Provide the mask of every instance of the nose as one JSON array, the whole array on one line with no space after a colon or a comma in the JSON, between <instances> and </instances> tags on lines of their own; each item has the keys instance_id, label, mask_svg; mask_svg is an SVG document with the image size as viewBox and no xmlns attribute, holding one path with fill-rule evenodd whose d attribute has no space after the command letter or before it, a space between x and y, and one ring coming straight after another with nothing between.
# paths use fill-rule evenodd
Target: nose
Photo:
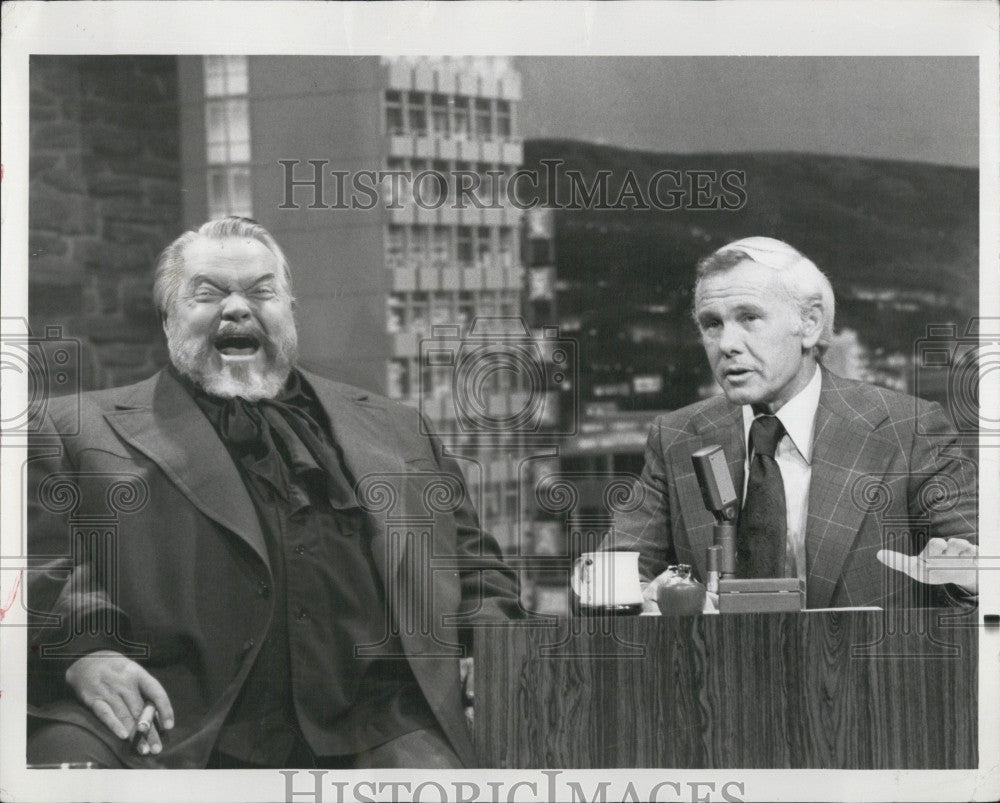
<instances>
[{"instance_id":1,"label":"nose","mask_svg":"<svg viewBox=\"0 0 1000 803\"><path fill-rule=\"evenodd\" d=\"M718 343L719 350L726 356L731 356L738 353L742 350L742 338L739 327L731 323L727 322L722 325Z\"/></svg>"},{"instance_id":2,"label":"nose","mask_svg":"<svg viewBox=\"0 0 1000 803\"><path fill-rule=\"evenodd\" d=\"M222 306L222 316L223 320L234 322L241 322L249 319L251 315L251 310L247 301L240 293L230 293L224 300Z\"/></svg>"}]
</instances>

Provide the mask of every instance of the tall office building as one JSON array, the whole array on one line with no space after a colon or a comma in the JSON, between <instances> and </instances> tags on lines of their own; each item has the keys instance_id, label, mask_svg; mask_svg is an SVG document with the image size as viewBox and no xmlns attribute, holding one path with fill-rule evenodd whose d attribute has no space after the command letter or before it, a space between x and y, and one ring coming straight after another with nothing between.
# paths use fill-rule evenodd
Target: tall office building
<instances>
[{"instance_id":1,"label":"tall office building","mask_svg":"<svg viewBox=\"0 0 1000 803\"><path fill-rule=\"evenodd\" d=\"M466 336L474 319L517 319L521 314L520 211L506 202L503 180L521 165L523 150L516 128L521 79L505 58L436 58L209 56L178 59L185 222L191 226L222 213L251 216L267 227L284 247L292 266L303 364L323 374L372 389L419 407L431 426L459 450L468 439L455 412L454 366L423 364L420 344L442 325L446 334ZM489 445L468 445L470 482L481 494L481 515L503 544L513 537L517 510L516 471L500 446L510 440L501 434ZM483 382L483 412L499 418L524 404L523 381L501 370Z\"/></svg>"}]
</instances>

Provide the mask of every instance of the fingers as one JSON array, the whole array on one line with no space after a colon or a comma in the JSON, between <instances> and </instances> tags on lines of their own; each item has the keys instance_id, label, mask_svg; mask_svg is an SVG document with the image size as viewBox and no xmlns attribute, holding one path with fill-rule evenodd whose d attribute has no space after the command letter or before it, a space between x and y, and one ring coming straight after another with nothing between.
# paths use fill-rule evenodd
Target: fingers
<instances>
[{"instance_id":1,"label":"fingers","mask_svg":"<svg viewBox=\"0 0 1000 803\"><path fill-rule=\"evenodd\" d=\"M661 614L658 604L655 600L646 599L644 598L642 605L642 614L658 615Z\"/></svg>"},{"instance_id":2,"label":"fingers","mask_svg":"<svg viewBox=\"0 0 1000 803\"><path fill-rule=\"evenodd\" d=\"M978 589L978 585L974 559L978 553L976 545L962 538L932 538L927 543L923 551L918 556L911 556L889 550L880 550L876 555L877 559L890 568L904 573L918 582L935 585L951 583L957 584L968 590ZM966 560L955 560L962 557Z\"/></svg>"},{"instance_id":3,"label":"fingers","mask_svg":"<svg viewBox=\"0 0 1000 803\"><path fill-rule=\"evenodd\" d=\"M890 550L879 550L876 554L876 558L882 563L891 569L902 572L914 579L921 580L921 573L915 557Z\"/></svg>"},{"instance_id":4,"label":"fingers","mask_svg":"<svg viewBox=\"0 0 1000 803\"><path fill-rule=\"evenodd\" d=\"M121 720L109 702L103 699L95 699L90 707L95 716L119 738L123 740L129 738L131 730L131 726L126 726ZM124 704L119 703L124 709Z\"/></svg>"},{"instance_id":5,"label":"fingers","mask_svg":"<svg viewBox=\"0 0 1000 803\"><path fill-rule=\"evenodd\" d=\"M158 755L162 750L162 742L156 725L152 724L147 732L138 736L135 742L135 750L141 755Z\"/></svg>"},{"instance_id":6,"label":"fingers","mask_svg":"<svg viewBox=\"0 0 1000 803\"><path fill-rule=\"evenodd\" d=\"M950 556L952 555L961 557L978 555L978 546L964 538L954 537L947 540L945 549L942 554Z\"/></svg>"},{"instance_id":7,"label":"fingers","mask_svg":"<svg viewBox=\"0 0 1000 803\"><path fill-rule=\"evenodd\" d=\"M165 730L171 730L174 725L174 713L168 695L160 683L151 675L143 669L139 677L138 687L144 698L155 706L159 717L160 723Z\"/></svg>"},{"instance_id":8,"label":"fingers","mask_svg":"<svg viewBox=\"0 0 1000 803\"><path fill-rule=\"evenodd\" d=\"M948 543L944 538L935 537L929 540L921 554L925 559L939 556L947 551Z\"/></svg>"},{"instance_id":9,"label":"fingers","mask_svg":"<svg viewBox=\"0 0 1000 803\"><path fill-rule=\"evenodd\" d=\"M135 725L138 721L145 705L144 701L136 685L126 683L114 689L108 689L109 694L104 697L109 698L112 694L117 693L126 706L133 723L130 730L134 730Z\"/></svg>"}]
</instances>

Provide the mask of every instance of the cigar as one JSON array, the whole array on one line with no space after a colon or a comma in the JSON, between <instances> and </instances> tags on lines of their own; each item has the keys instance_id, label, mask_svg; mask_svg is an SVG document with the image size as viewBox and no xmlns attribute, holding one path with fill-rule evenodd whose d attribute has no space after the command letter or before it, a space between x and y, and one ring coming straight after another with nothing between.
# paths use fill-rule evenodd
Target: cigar
<instances>
[{"instance_id":1,"label":"cigar","mask_svg":"<svg viewBox=\"0 0 1000 803\"><path fill-rule=\"evenodd\" d=\"M153 703L147 703L141 713L136 725L136 732L140 734L144 734L148 732L153 722L156 711L155 707Z\"/></svg>"},{"instance_id":2,"label":"cigar","mask_svg":"<svg viewBox=\"0 0 1000 803\"><path fill-rule=\"evenodd\" d=\"M131 748L142 755L146 755L149 751L149 747L147 744L145 753L139 748L143 743L144 737L148 733L153 722L157 715L155 707L152 703L147 703L144 707L136 724L134 732L131 741Z\"/></svg>"}]
</instances>

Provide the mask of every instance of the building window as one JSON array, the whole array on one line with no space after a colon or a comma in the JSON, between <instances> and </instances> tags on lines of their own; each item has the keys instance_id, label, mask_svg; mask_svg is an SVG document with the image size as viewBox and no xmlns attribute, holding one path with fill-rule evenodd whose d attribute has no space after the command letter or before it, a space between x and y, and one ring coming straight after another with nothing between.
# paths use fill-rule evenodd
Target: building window
<instances>
[{"instance_id":1,"label":"building window","mask_svg":"<svg viewBox=\"0 0 1000 803\"><path fill-rule=\"evenodd\" d=\"M391 399L400 400L409 398L411 394L410 379L410 361L404 357L400 359L390 359L388 363L388 372L387 394Z\"/></svg>"},{"instance_id":2,"label":"building window","mask_svg":"<svg viewBox=\"0 0 1000 803\"><path fill-rule=\"evenodd\" d=\"M391 91L387 91L385 95L385 108L386 130L388 134L393 135L404 134L406 130L401 96L399 92Z\"/></svg>"},{"instance_id":3,"label":"building window","mask_svg":"<svg viewBox=\"0 0 1000 803\"><path fill-rule=\"evenodd\" d=\"M476 196L485 206L491 203L493 195L499 196L499 191L493 186L497 176L492 176L488 174L491 167L488 163L481 162L476 164L476 170L479 180L479 185L476 192Z\"/></svg>"},{"instance_id":4,"label":"building window","mask_svg":"<svg viewBox=\"0 0 1000 803\"><path fill-rule=\"evenodd\" d=\"M205 90L205 97L222 97L238 95L246 95L248 91L248 58L241 56L208 56L204 58Z\"/></svg>"},{"instance_id":5,"label":"building window","mask_svg":"<svg viewBox=\"0 0 1000 803\"><path fill-rule=\"evenodd\" d=\"M424 93L409 92L407 95L407 132L412 134L423 135L427 135L427 122L426 97Z\"/></svg>"},{"instance_id":6,"label":"building window","mask_svg":"<svg viewBox=\"0 0 1000 803\"><path fill-rule=\"evenodd\" d=\"M206 122L207 160L209 164L244 163L249 162L250 150L250 142L248 102L246 98L211 100L206 103Z\"/></svg>"},{"instance_id":7,"label":"building window","mask_svg":"<svg viewBox=\"0 0 1000 803\"><path fill-rule=\"evenodd\" d=\"M411 239L409 253L409 262L416 266L425 266L428 262L429 250L429 227L424 225L414 225L411 231Z\"/></svg>"},{"instance_id":8,"label":"building window","mask_svg":"<svg viewBox=\"0 0 1000 803\"><path fill-rule=\"evenodd\" d=\"M471 131L470 120L470 111L469 107L470 99L466 97L459 96L454 99L453 113L454 133L456 137L468 137Z\"/></svg>"},{"instance_id":9,"label":"building window","mask_svg":"<svg viewBox=\"0 0 1000 803\"><path fill-rule=\"evenodd\" d=\"M241 56L210 56L203 59L204 76L208 212L210 219L228 215L253 216L250 165L251 154L248 94L248 58Z\"/></svg>"},{"instance_id":10,"label":"building window","mask_svg":"<svg viewBox=\"0 0 1000 803\"><path fill-rule=\"evenodd\" d=\"M421 188L426 190L425 199L432 205L447 203L448 199L455 197L456 180L449 162L444 160L433 160L431 169L443 179L426 180Z\"/></svg>"},{"instance_id":11,"label":"building window","mask_svg":"<svg viewBox=\"0 0 1000 803\"><path fill-rule=\"evenodd\" d=\"M404 294L400 293L391 293L387 300L387 329L388 333L393 334L404 332L407 326L406 303L406 298Z\"/></svg>"},{"instance_id":12,"label":"building window","mask_svg":"<svg viewBox=\"0 0 1000 803\"><path fill-rule=\"evenodd\" d=\"M406 244L404 227L396 224L390 224L386 229L386 264L388 268L396 269L405 266L406 262Z\"/></svg>"},{"instance_id":13,"label":"building window","mask_svg":"<svg viewBox=\"0 0 1000 803\"><path fill-rule=\"evenodd\" d=\"M493 134L491 102L487 99L476 99L474 103L475 117L475 133L477 137L486 138L492 138Z\"/></svg>"},{"instance_id":14,"label":"building window","mask_svg":"<svg viewBox=\"0 0 1000 803\"><path fill-rule=\"evenodd\" d=\"M429 320L429 298L426 292L421 291L410 294L410 320L409 325L410 331L422 336L426 336L430 333Z\"/></svg>"},{"instance_id":15,"label":"building window","mask_svg":"<svg viewBox=\"0 0 1000 803\"><path fill-rule=\"evenodd\" d=\"M496 116L497 128L497 135L500 137L509 138L512 132L511 109L510 103L506 101L501 100L497 102L497 112Z\"/></svg>"},{"instance_id":16,"label":"building window","mask_svg":"<svg viewBox=\"0 0 1000 803\"><path fill-rule=\"evenodd\" d=\"M516 262L516 239L514 235L515 230L510 227L502 227L499 231L499 248L500 264L506 268L513 268Z\"/></svg>"},{"instance_id":17,"label":"building window","mask_svg":"<svg viewBox=\"0 0 1000 803\"><path fill-rule=\"evenodd\" d=\"M461 291L458 297L457 318L456 322L462 327L462 331L466 331L476 316L476 308L475 299L473 293L468 291Z\"/></svg>"},{"instance_id":18,"label":"building window","mask_svg":"<svg viewBox=\"0 0 1000 803\"><path fill-rule=\"evenodd\" d=\"M453 294L445 292L433 294L432 326L446 325L452 323L454 319L454 313Z\"/></svg>"},{"instance_id":19,"label":"building window","mask_svg":"<svg viewBox=\"0 0 1000 803\"><path fill-rule=\"evenodd\" d=\"M474 259L472 228L468 226L457 226L457 240L456 257L458 262L463 266L472 266Z\"/></svg>"},{"instance_id":20,"label":"building window","mask_svg":"<svg viewBox=\"0 0 1000 803\"><path fill-rule=\"evenodd\" d=\"M434 94L431 102L433 134L446 137L450 135L451 131L449 119L449 98L443 95Z\"/></svg>"},{"instance_id":21,"label":"building window","mask_svg":"<svg viewBox=\"0 0 1000 803\"><path fill-rule=\"evenodd\" d=\"M446 226L435 226L433 230L433 236L431 248L431 263L437 267L446 267L451 263L452 239L452 229Z\"/></svg>"},{"instance_id":22,"label":"building window","mask_svg":"<svg viewBox=\"0 0 1000 803\"><path fill-rule=\"evenodd\" d=\"M488 227L477 227L476 234L476 263L478 267L485 267L492 264L492 230Z\"/></svg>"}]
</instances>

